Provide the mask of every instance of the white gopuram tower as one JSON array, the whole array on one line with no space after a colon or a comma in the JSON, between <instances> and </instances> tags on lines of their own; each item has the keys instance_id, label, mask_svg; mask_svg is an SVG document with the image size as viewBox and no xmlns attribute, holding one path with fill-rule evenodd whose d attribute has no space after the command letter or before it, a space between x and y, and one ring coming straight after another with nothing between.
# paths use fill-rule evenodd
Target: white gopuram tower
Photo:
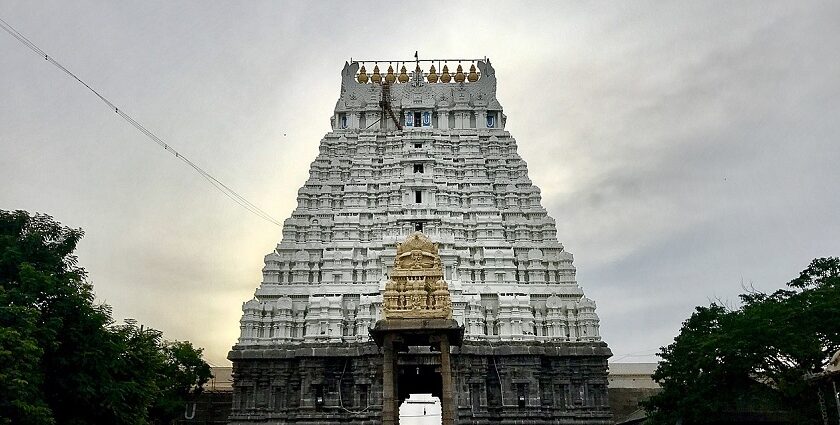
<instances>
[{"instance_id":1,"label":"white gopuram tower","mask_svg":"<svg viewBox=\"0 0 840 425\"><path fill-rule=\"evenodd\" d=\"M236 381L233 422L267 421L285 411L282 423L297 423L288 416L331 421L317 411L376 420L377 387L375 345L371 345L369 330L382 316L382 296L394 263L396 245L418 230L438 245L441 265L450 294L453 318L464 327L464 354L452 360L468 374L482 377L468 381L455 376L465 394L459 402L459 416L494 415L494 403L517 418L525 414L512 408L571 406L588 415L586 420L567 423L610 423L606 401L606 360L610 351L600 339L595 305L576 282L572 256L557 239L556 224L541 204L540 191L529 179L526 163L518 154L515 140L505 129L506 117L496 95L496 75L488 59L356 62L346 63L341 74L341 93L331 120L332 129L322 140L307 181L298 192L298 206L284 223L281 242L265 258L263 280L252 299L244 303L240 337L231 354ZM560 347L553 356L594 356L595 365L561 373L547 382L539 370L505 378L499 348L540 347ZM339 377L313 377L318 367L329 370L329 363L311 361L337 355ZM469 346L476 350L481 360L468 360ZM286 364L291 357L300 359L295 365ZM352 371L347 369L346 359L353 359ZM498 376L498 386L485 382Z\"/></svg>"}]
</instances>

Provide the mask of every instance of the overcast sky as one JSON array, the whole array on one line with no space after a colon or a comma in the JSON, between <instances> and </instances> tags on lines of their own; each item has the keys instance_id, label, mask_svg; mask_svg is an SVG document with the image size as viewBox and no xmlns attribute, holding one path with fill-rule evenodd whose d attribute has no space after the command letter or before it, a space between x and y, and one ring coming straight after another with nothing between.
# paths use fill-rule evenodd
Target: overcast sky
<instances>
[{"instance_id":1,"label":"overcast sky","mask_svg":"<svg viewBox=\"0 0 840 425\"><path fill-rule=\"evenodd\" d=\"M497 73L499 98L534 183L542 189L543 204L557 221L558 237L575 256L579 282L598 305L602 335L620 361L653 361L655 349L670 342L694 306L717 298L735 303L745 283L770 292L797 275L814 257L840 255L840 2L640 2L556 3L432 2L384 3L344 2L36 2L0 1L0 16L135 118L214 175L281 220L290 215L338 96L342 65L350 58L411 58L417 49L422 57L490 57ZM66 225L86 230L77 252L101 301L112 304L117 320L130 317L163 331L169 339L188 339L203 347L213 365L227 365L226 353L237 338L241 306L260 283L263 256L281 239L281 229L248 213L118 117L89 92L4 32L0 36L0 208L46 212Z\"/></svg>"}]
</instances>

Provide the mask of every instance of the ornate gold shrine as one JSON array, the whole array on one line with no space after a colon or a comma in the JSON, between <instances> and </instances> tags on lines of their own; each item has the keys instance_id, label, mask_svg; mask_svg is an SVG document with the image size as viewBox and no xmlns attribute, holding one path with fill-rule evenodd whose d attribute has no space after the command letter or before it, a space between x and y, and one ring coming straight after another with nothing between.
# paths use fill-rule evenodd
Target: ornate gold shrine
<instances>
[{"instance_id":1,"label":"ornate gold shrine","mask_svg":"<svg viewBox=\"0 0 840 425\"><path fill-rule=\"evenodd\" d=\"M452 315L451 301L447 283L443 278L442 267L437 244L420 232L416 232L407 238L405 242L397 245L397 254L394 261L394 266L389 280L386 285L383 297L383 311L384 319L428 319L432 318L451 319Z\"/></svg>"}]
</instances>

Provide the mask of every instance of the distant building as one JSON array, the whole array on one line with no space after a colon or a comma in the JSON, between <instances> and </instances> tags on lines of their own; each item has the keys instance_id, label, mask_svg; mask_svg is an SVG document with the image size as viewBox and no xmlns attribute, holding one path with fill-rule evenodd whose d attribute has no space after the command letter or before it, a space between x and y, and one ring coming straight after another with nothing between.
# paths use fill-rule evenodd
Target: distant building
<instances>
[{"instance_id":1,"label":"distant building","mask_svg":"<svg viewBox=\"0 0 840 425\"><path fill-rule=\"evenodd\" d=\"M641 423L645 415L644 411L639 407L639 403L660 391L660 386L652 379L652 375L658 363L610 363L608 376L610 405L615 423Z\"/></svg>"}]
</instances>

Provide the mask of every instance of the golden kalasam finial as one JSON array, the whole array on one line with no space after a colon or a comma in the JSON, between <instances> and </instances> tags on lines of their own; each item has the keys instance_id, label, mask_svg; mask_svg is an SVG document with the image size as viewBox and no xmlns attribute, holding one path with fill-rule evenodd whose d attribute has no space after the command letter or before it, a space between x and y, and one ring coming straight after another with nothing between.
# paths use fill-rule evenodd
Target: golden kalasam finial
<instances>
[{"instance_id":1,"label":"golden kalasam finial","mask_svg":"<svg viewBox=\"0 0 840 425\"><path fill-rule=\"evenodd\" d=\"M463 74L463 69L461 65L459 64L457 68L456 73L454 77L455 82L459 83L464 82L466 77L464 73Z\"/></svg>"},{"instance_id":2,"label":"golden kalasam finial","mask_svg":"<svg viewBox=\"0 0 840 425\"><path fill-rule=\"evenodd\" d=\"M427 79L430 83L436 83L438 80L438 75L436 74L436 70L434 65L431 65L431 66Z\"/></svg>"},{"instance_id":3,"label":"golden kalasam finial","mask_svg":"<svg viewBox=\"0 0 840 425\"><path fill-rule=\"evenodd\" d=\"M392 84L396 81L396 76L394 75L394 71L392 66L389 65L386 76L385 75L385 80L388 84Z\"/></svg>"},{"instance_id":4,"label":"golden kalasam finial","mask_svg":"<svg viewBox=\"0 0 840 425\"><path fill-rule=\"evenodd\" d=\"M387 283L383 297L383 314L385 319L425 319L434 318L451 319L452 315L451 299L447 284L444 279L439 253L437 245L420 232L416 232L407 238L405 242L398 244L393 270Z\"/></svg>"},{"instance_id":5,"label":"golden kalasam finial","mask_svg":"<svg viewBox=\"0 0 840 425\"><path fill-rule=\"evenodd\" d=\"M378 65L375 65L371 79L372 82L378 84L380 83L382 78Z\"/></svg>"},{"instance_id":6,"label":"golden kalasam finial","mask_svg":"<svg viewBox=\"0 0 840 425\"><path fill-rule=\"evenodd\" d=\"M409 78L407 74L407 70L405 66L403 65L400 71L400 73L398 77L398 81L401 83L405 83L408 82Z\"/></svg>"},{"instance_id":7,"label":"golden kalasam finial","mask_svg":"<svg viewBox=\"0 0 840 425\"><path fill-rule=\"evenodd\" d=\"M469 73L466 79L470 82L475 82L477 81L479 77L476 71L476 69L475 64L472 64Z\"/></svg>"},{"instance_id":8,"label":"golden kalasam finial","mask_svg":"<svg viewBox=\"0 0 840 425\"><path fill-rule=\"evenodd\" d=\"M362 65L359 71L359 73L357 79L358 82L363 84L367 83L369 79L367 73L366 75L366 70L364 65Z\"/></svg>"},{"instance_id":9,"label":"golden kalasam finial","mask_svg":"<svg viewBox=\"0 0 840 425\"><path fill-rule=\"evenodd\" d=\"M451 79L451 76L449 72L448 67L445 63L444 66L442 70L442 74L440 78L440 81L444 83L449 83Z\"/></svg>"}]
</instances>

